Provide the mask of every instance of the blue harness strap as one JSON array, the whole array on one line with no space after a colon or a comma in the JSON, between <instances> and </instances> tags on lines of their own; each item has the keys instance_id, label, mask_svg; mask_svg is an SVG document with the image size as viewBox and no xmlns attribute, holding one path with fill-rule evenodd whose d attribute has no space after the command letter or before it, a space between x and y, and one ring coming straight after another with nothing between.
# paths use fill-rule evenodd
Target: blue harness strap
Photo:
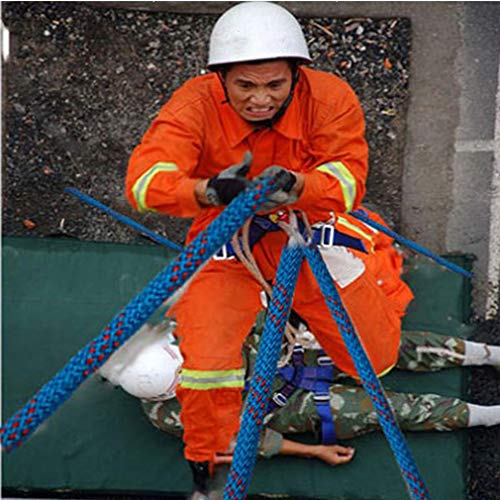
<instances>
[{"instance_id":1,"label":"blue harness strap","mask_svg":"<svg viewBox=\"0 0 500 500\"><path fill-rule=\"evenodd\" d=\"M366 248L362 240L341 232L330 224L323 224L316 227L312 226L312 239L314 244L323 248L327 248L333 246L343 246L361 251L367 253ZM249 242L251 248L268 232L280 231L280 227L266 216L255 215L252 219L249 230ZM235 257L236 253L230 240L222 246L214 256L215 260L222 260ZM307 237L306 231L303 223L299 218L299 228L303 235Z\"/></svg>"},{"instance_id":2,"label":"blue harness strap","mask_svg":"<svg viewBox=\"0 0 500 500\"><path fill-rule=\"evenodd\" d=\"M272 232L280 230L279 226L273 222L266 216L254 215L254 216L250 225L248 238L251 249L267 232ZM214 256L214 259L218 260L222 260L235 257L236 253L230 240L223 245ZM238 237L240 244L241 246L241 238Z\"/></svg>"},{"instance_id":3,"label":"blue harness strap","mask_svg":"<svg viewBox=\"0 0 500 500\"><path fill-rule=\"evenodd\" d=\"M366 247L361 239L353 237L334 228L334 226L329 224L325 224L318 227L312 227L313 235L312 242L320 247L343 246L355 249L365 253L367 253Z\"/></svg>"},{"instance_id":4,"label":"blue harness strap","mask_svg":"<svg viewBox=\"0 0 500 500\"><path fill-rule=\"evenodd\" d=\"M329 387L334 378L334 373L333 364L330 358L321 350L319 351L318 362L319 366L313 367L305 366L304 359L304 347L297 343L294 347L292 357L292 365L283 367L278 369L278 373L286 383L280 391L275 392L271 399L268 408L268 412L272 411L276 408L285 406L289 398L299 388L312 392L315 406L321 421L322 435L322 444L334 444L337 440L330 402Z\"/></svg>"}]
</instances>

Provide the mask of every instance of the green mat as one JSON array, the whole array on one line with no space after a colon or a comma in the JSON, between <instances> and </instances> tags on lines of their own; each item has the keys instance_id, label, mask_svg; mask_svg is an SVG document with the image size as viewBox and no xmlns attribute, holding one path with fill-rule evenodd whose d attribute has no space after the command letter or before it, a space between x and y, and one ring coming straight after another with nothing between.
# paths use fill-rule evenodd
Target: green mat
<instances>
[{"instance_id":1,"label":"green mat","mask_svg":"<svg viewBox=\"0 0 500 500\"><path fill-rule=\"evenodd\" d=\"M3 238L2 358L3 402L3 420L11 416L83 346L97 335L113 316L162 269L174 255L171 251L157 247L82 242L58 239L54 240ZM148 494L179 497L191 491L191 476L182 454L182 443L152 427L143 414L138 401L94 376L87 380L63 406L37 430L23 446L3 459L3 492L15 496L44 492L52 497L100 494L136 494L143 498ZM249 494L284 495L322 499L405 499L408 495L389 447L380 433L350 441L358 450L352 464L331 468L317 461L283 457L258 461ZM418 257L412 263L408 278L417 295L406 320L407 327L467 335L469 329L463 324L469 313L468 299L470 290L462 278ZM407 434L410 447L434 499L465 499L465 432ZM454 369L439 373L418 375L392 374L383 380L390 389L463 396L465 371Z\"/></svg>"}]
</instances>

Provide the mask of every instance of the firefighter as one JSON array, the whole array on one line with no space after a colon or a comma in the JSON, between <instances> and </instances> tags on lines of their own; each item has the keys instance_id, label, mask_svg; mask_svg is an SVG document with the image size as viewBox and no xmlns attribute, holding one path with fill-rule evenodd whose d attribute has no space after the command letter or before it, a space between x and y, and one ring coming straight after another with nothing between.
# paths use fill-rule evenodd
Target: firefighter
<instances>
[{"instance_id":1,"label":"firefighter","mask_svg":"<svg viewBox=\"0 0 500 500\"><path fill-rule=\"evenodd\" d=\"M359 207L365 193L368 156L362 108L351 87L338 77L306 67L312 61L299 22L285 9L269 2L244 2L229 9L218 19L211 34L208 63L211 73L191 79L179 88L164 106L130 157L126 181L126 194L134 209L194 218L187 239L188 243L222 212L223 208L254 180L274 176L279 187L251 224L261 230L263 219L272 220L273 212L285 208L303 211L320 236L319 244L329 253L328 266L334 277L338 277L339 292L377 374L382 375L395 365L398 352L401 316L412 295L396 274L389 291L373 271L371 248L352 256L331 247L332 225L344 223L344 230L356 229L352 235L356 241L364 229L350 221L347 213ZM196 479L206 477L218 453L226 452L238 431L244 381L241 347L261 307L259 297L261 286L238 259L225 249L220 258L210 260L192 280L175 308L184 365L177 395L182 407L181 418L184 429L185 455ZM356 377L356 371L309 267L301 266L293 307L307 322L339 370ZM286 235L279 231L260 231L259 239L252 242L254 255L266 281L273 281ZM390 254L386 265L395 265Z\"/></svg>"}]
</instances>

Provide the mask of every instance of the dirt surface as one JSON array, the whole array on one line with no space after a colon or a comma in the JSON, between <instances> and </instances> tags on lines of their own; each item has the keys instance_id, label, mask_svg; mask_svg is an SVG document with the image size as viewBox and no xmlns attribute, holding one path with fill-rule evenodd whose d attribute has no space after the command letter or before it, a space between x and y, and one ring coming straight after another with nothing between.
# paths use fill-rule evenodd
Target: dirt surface
<instances>
[{"instance_id":1,"label":"dirt surface","mask_svg":"<svg viewBox=\"0 0 500 500\"><path fill-rule=\"evenodd\" d=\"M152 214L139 215L131 210L123 195L124 178L129 155L163 104L183 81L204 71L209 34L216 17L104 8L97 3L65 2L3 2L3 20L13 36L11 56L3 68L3 234L34 237L67 236L85 240L148 243L133 230L64 193L63 186L72 186L138 221L178 244L182 244L190 221ZM301 20L316 68L332 72L346 79L358 94L365 112L370 153L370 171L367 200L377 205L397 230L400 218L402 164L408 94L411 27L408 19L345 19L317 18ZM473 500L493 500L498 492L498 456L494 456L499 437L498 428L470 432L470 493ZM477 403L491 404L500 402L499 382L490 369L474 369L470 397ZM499 325L497 321L481 325L477 335L483 340L492 342Z\"/></svg>"},{"instance_id":2,"label":"dirt surface","mask_svg":"<svg viewBox=\"0 0 500 500\"><path fill-rule=\"evenodd\" d=\"M175 242L182 243L188 222L154 214L141 215L131 212L123 196L124 179L128 157L163 103L183 81L204 71L208 39L215 17L143 12L95 7L79 3L5 2L3 12L4 22L14 36L14 48L4 72L4 156L3 233L11 235L44 236L62 233L82 239L125 242L136 240L136 233L63 193L62 185L73 185L87 194L149 226ZM316 67L336 73L349 81L360 97L367 118L367 137L371 148L369 196L395 223L399 221L405 114L408 95L410 23L401 19L374 20L370 19L308 19L303 22ZM55 180L50 171L58 171L64 180Z\"/></svg>"}]
</instances>

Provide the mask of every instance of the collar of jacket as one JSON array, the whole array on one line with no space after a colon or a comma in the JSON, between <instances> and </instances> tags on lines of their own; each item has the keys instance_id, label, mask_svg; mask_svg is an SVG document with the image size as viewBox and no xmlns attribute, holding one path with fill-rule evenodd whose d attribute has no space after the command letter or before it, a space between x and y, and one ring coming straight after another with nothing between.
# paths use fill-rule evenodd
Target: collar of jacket
<instances>
[{"instance_id":1,"label":"collar of jacket","mask_svg":"<svg viewBox=\"0 0 500 500\"><path fill-rule=\"evenodd\" d=\"M230 147L235 147L239 144L258 128L266 128L265 126L261 127L257 127L241 117L227 101L223 88L218 78L214 81L215 85L214 94L216 105L229 141ZM272 127L272 129L289 139L301 140L303 138L300 120L300 102L301 88L300 80L295 89L293 98L284 114Z\"/></svg>"}]
</instances>

